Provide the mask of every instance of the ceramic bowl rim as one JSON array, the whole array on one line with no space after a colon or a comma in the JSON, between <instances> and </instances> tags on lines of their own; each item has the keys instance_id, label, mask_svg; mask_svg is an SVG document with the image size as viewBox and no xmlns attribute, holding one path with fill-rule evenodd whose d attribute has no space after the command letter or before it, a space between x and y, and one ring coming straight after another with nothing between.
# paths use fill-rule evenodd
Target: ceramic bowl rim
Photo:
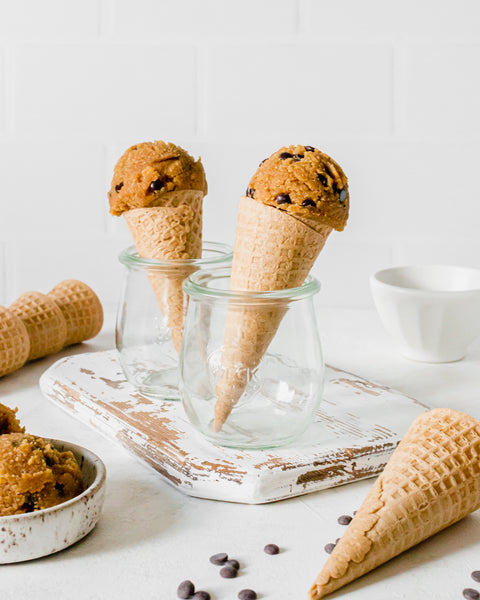
<instances>
[{"instance_id":1,"label":"ceramic bowl rim","mask_svg":"<svg viewBox=\"0 0 480 600\"><path fill-rule=\"evenodd\" d=\"M101 458L96 454L90 450L82 446L63 440L52 438L43 437L41 438L51 443L54 447L57 445L63 445L65 451L73 450L91 462L95 468L95 477L92 483L80 494L71 499L51 507L31 512L4 516L0 516L0 524L15 520L24 521L30 519L36 519L46 514L50 514L58 512L82 501L84 498L93 496L98 491L102 488L106 480L106 468Z\"/></svg>"},{"instance_id":2,"label":"ceramic bowl rim","mask_svg":"<svg viewBox=\"0 0 480 600\"><path fill-rule=\"evenodd\" d=\"M453 271L468 271L476 274L480 277L480 269L473 267L461 265L427 264L409 264L405 265L401 265L385 268L377 271L370 276L370 284L381 286L399 293L423 296L431 295L450 296L448 297L461 296L465 297L470 294L476 294L480 293L480 286L464 289L455 290L441 289L437 290L408 287L403 285L391 283L381 280L380 276L389 272L405 270L436 269L447 269Z\"/></svg>"}]
</instances>

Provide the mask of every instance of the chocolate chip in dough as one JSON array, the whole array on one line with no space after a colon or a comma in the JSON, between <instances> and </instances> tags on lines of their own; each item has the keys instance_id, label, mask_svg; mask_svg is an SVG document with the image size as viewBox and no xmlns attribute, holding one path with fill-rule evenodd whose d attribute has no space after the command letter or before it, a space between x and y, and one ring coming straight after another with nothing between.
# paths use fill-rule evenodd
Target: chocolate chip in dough
<instances>
[{"instance_id":1,"label":"chocolate chip in dough","mask_svg":"<svg viewBox=\"0 0 480 600\"><path fill-rule=\"evenodd\" d=\"M194 586L194 585L190 580L186 580L181 583L180 584L177 589L177 594L178 598L184 599L188 599L192 597L195 591Z\"/></svg>"},{"instance_id":2,"label":"chocolate chip in dough","mask_svg":"<svg viewBox=\"0 0 480 600\"><path fill-rule=\"evenodd\" d=\"M333 551L336 545L337 544L331 543L329 543L325 545L324 549L327 554L331 554Z\"/></svg>"},{"instance_id":3,"label":"chocolate chip in dough","mask_svg":"<svg viewBox=\"0 0 480 600\"><path fill-rule=\"evenodd\" d=\"M303 201L302 204L303 207L316 207L316 203L312 200L311 199L307 199Z\"/></svg>"},{"instance_id":4,"label":"chocolate chip in dough","mask_svg":"<svg viewBox=\"0 0 480 600\"><path fill-rule=\"evenodd\" d=\"M250 589L243 589L245 590L241 590L238 594L238 599L241 600L255 600L257 599L257 595L255 591Z\"/></svg>"},{"instance_id":5,"label":"chocolate chip in dough","mask_svg":"<svg viewBox=\"0 0 480 600\"><path fill-rule=\"evenodd\" d=\"M278 545L274 544L267 544L264 548L264 552L270 555L275 555L279 553L280 551Z\"/></svg>"},{"instance_id":6,"label":"chocolate chip in dough","mask_svg":"<svg viewBox=\"0 0 480 600\"><path fill-rule=\"evenodd\" d=\"M341 525L349 525L352 520L352 517L348 515L340 515L342 516L338 517L337 522Z\"/></svg>"},{"instance_id":7,"label":"chocolate chip in dough","mask_svg":"<svg viewBox=\"0 0 480 600\"><path fill-rule=\"evenodd\" d=\"M276 203L280 205L283 204L290 204L292 203L289 195L287 194L279 194L275 199Z\"/></svg>"},{"instance_id":8,"label":"chocolate chip in dough","mask_svg":"<svg viewBox=\"0 0 480 600\"><path fill-rule=\"evenodd\" d=\"M326 187L328 185L328 181L325 175L321 173L318 173L317 176L318 179L322 185Z\"/></svg>"},{"instance_id":9,"label":"chocolate chip in dough","mask_svg":"<svg viewBox=\"0 0 480 600\"><path fill-rule=\"evenodd\" d=\"M216 554L211 556L209 560L213 564L218 565L222 565L227 561L228 557L229 556L225 553L218 553Z\"/></svg>"},{"instance_id":10,"label":"chocolate chip in dough","mask_svg":"<svg viewBox=\"0 0 480 600\"><path fill-rule=\"evenodd\" d=\"M304 158L304 155L299 154L295 154L294 156L293 154L293 158L294 162L297 162Z\"/></svg>"},{"instance_id":11,"label":"chocolate chip in dough","mask_svg":"<svg viewBox=\"0 0 480 600\"><path fill-rule=\"evenodd\" d=\"M237 577L238 573L238 570L230 566L224 566L220 571L220 576L224 578L228 578L228 579Z\"/></svg>"},{"instance_id":12,"label":"chocolate chip in dough","mask_svg":"<svg viewBox=\"0 0 480 600\"><path fill-rule=\"evenodd\" d=\"M478 591L471 588L467 588L463 590L463 595L465 599L470 600L479 600L480 598L480 594Z\"/></svg>"},{"instance_id":13,"label":"chocolate chip in dough","mask_svg":"<svg viewBox=\"0 0 480 600\"><path fill-rule=\"evenodd\" d=\"M151 182L149 186L149 191L152 192L160 191L163 189L164 185L164 180L161 178Z\"/></svg>"},{"instance_id":14,"label":"chocolate chip in dough","mask_svg":"<svg viewBox=\"0 0 480 600\"><path fill-rule=\"evenodd\" d=\"M252 198L253 200L255 191L253 188L248 187L246 191L246 196Z\"/></svg>"},{"instance_id":15,"label":"chocolate chip in dough","mask_svg":"<svg viewBox=\"0 0 480 600\"><path fill-rule=\"evenodd\" d=\"M477 582L480 582L480 571L473 571L471 574L472 579Z\"/></svg>"},{"instance_id":16,"label":"chocolate chip in dough","mask_svg":"<svg viewBox=\"0 0 480 600\"><path fill-rule=\"evenodd\" d=\"M315 150L315 148L311 146L305 146L305 151L310 152L314 152Z\"/></svg>"},{"instance_id":17,"label":"chocolate chip in dough","mask_svg":"<svg viewBox=\"0 0 480 600\"><path fill-rule=\"evenodd\" d=\"M339 198L340 202L344 202L346 200L347 194L346 190L344 189L343 188L340 192Z\"/></svg>"},{"instance_id":18,"label":"chocolate chip in dough","mask_svg":"<svg viewBox=\"0 0 480 600\"><path fill-rule=\"evenodd\" d=\"M294 156L290 153L286 152L282 152L281 154L280 152L279 158L282 160L289 159L287 158L291 158Z\"/></svg>"},{"instance_id":19,"label":"chocolate chip in dough","mask_svg":"<svg viewBox=\"0 0 480 600\"><path fill-rule=\"evenodd\" d=\"M124 184L123 182L120 183L115 186L115 190L118 194L122 188Z\"/></svg>"}]
</instances>

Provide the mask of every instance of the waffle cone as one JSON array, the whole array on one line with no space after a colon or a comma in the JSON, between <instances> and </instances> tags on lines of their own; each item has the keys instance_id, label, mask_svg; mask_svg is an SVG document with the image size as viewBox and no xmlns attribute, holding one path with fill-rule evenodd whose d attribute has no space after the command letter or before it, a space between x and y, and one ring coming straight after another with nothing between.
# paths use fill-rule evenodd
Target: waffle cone
<instances>
[{"instance_id":1,"label":"waffle cone","mask_svg":"<svg viewBox=\"0 0 480 600\"><path fill-rule=\"evenodd\" d=\"M11 311L22 320L27 330L30 341L30 348L28 360L32 360L57 352L63 348L67 335L67 327L66 322L61 310L53 300L47 296L38 292L32 291L23 294L9 306Z\"/></svg>"},{"instance_id":2,"label":"waffle cone","mask_svg":"<svg viewBox=\"0 0 480 600\"><path fill-rule=\"evenodd\" d=\"M309 600L317 600L352 581L480 508L480 422L463 413L447 409L435 409L418 417L392 456L343 536L330 556L309 593Z\"/></svg>"},{"instance_id":3,"label":"waffle cone","mask_svg":"<svg viewBox=\"0 0 480 600\"><path fill-rule=\"evenodd\" d=\"M162 197L162 206L133 209L123 213L140 257L161 260L171 260L200 258L202 251L202 214L203 192L195 190L185 190L167 193ZM194 269L190 267L172 267L162 269L152 269L148 276L173 341L176 351L180 349L184 326L185 304L182 286L183 281Z\"/></svg>"},{"instance_id":4,"label":"waffle cone","mask_svg":"<svg viewBox=\"0 0 480 600\"><path fill-rule=\"evenodd\" d=\"M83 282L69 279L71 280L65 280L56 285L47 295L54 301L60 309L66 321L67 333L66 339L64 345L67 346L78 343L95 337L101 329L103 324L103 309L99 299L93 290Z\"/></svg>"},{"instance_id":5,"label":"waffle cone","mask_svg":"<svg viewBox=\"0 0 480 600\"><path fill-rule=\"evenodd\" d=\"M30 350L30 342L26 327L22 321L16 314L4 307L0 307L0 377L16 370L25 364L28 358Z\"/></svg>"},{"instance_id":6,"label":"waffle cone","mask_svg":"<svg viewBox=\"0 0 480 600\"><path fill-rule=\"evenodd\" d=\"M235 290L252 291L269 291L287 289L302 285L331 231L330 227L320 226L317 231L287 213L247 197L242 197L239 208L230 287ZM251 371L257 367L274 336L286 310L276 303L263 302L248 306L231 302L227 310L225 337L221 360L221 372L216 390L216 400L213 430L219 431L242 394L250 378Z\"/></svg>"}]
</instances>

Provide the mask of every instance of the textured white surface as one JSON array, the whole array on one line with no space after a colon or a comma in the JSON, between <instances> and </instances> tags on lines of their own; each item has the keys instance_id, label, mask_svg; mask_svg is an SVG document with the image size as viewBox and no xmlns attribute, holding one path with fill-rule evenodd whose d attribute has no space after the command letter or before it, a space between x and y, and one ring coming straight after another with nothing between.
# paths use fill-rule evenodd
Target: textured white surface
<instances>
[{"instance_id":1,"label":"textured white surface","mask_svg":"<svg viewBox=\"0 0 480 600\"><path fill-rule=\"evenodd\" d=\"M40 385L43 394L70 414L97 429L111 440L121 444L157 470L175 487L185 493L196 497L252 504L260 504L308 493L373 476L383 469L389 457L415 417L428 408L418 401L344 371L328 367L325 371L325 389L313 423L299 440L288 446L262 452L220 448L203 439L187 419L180 402L153 401L143 397L126 380L115 351L85 353L59 360L42 375Z\"/></svg>"},{"instance_id":2,"label":"textured white surface","mask_svg":"<svg viewBox=\"0 0 480 600\"><path fill-rule=\"evenodd\" d=\"M103 513L97 528L85 539L69 549L54 556L29 563L2 567L2 600L51 600L52 594L63 589L70 600L128 600L139 597L145 600L172 600L179 581L190 577L200 589L210 589L215 600L233 600L240 589L250 587L262 593L262 600L302 600L326 558L323 546L341 536L345 529L335 521L340 514L349 514L358 507L371 484L368 480L269 505L249 506L189 498L171 488L153 470L142 465L121 449L42 398L38 385L39 375L58 359L58 355L33 364L14 374L0 380L2 402L19 407L20 417L33 433L75 441L99 454L107 466L107 495ZM479 385L480 342L475 343L463 361L446 365L425 365L408 361L397 354L373 311L321 309L319 319L327 360L414 396L433 406L451 406L480 418ZM477 587L470 577L471 571L479 569L480 537L480 515L475 514L331 597L352 600L411 600L430 597L439 600L461 599L464 587ZM239 559L243 566L241 576L235 580L223 580L207 557L222 550ZM95 340L71 349L62 355L111 348L114 340L110 329ZM284 552L274 557L263 554L263 545L271 542L279 544Z\"/></svg>"}]
</instances>

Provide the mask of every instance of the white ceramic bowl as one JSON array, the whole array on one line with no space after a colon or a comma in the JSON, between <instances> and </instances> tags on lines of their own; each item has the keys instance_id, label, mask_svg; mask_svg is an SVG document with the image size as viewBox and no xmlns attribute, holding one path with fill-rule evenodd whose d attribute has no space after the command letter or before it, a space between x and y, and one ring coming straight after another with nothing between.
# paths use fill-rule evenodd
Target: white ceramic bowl
<instances>
[{"instance_id":1,"label":"white ceramic bowl","mask_svg":"<svg viewBox=\"0 0 480 600\"><path fill-rule=\"evenodd\" d=\"M480 335L480 270L466 267L430 265L395 267L379 271L372 276L370 282L374 302L382 322L387 330L397 342L402 354L413 360L436 363L457 361L465 356L468 345Z\"/></svg>"},{"instance_id":2,"label":"white ceramic bowl","mask_svg":"<svg viewBox=\"0 0 480 600\"><path fill-rule=\"evenodd\" d=\"M106 473L105 465L97 455L82 447L59 440L50 439L51 444L60 451L67 450L72 451L80 465L85 489L83 493L72 499L53 507L24 514L0 517L0 564L14 563L33 559L52 554L73 544L88 534L94 527L98 521L104 500Z\"/></svg>"}]
</instances>

